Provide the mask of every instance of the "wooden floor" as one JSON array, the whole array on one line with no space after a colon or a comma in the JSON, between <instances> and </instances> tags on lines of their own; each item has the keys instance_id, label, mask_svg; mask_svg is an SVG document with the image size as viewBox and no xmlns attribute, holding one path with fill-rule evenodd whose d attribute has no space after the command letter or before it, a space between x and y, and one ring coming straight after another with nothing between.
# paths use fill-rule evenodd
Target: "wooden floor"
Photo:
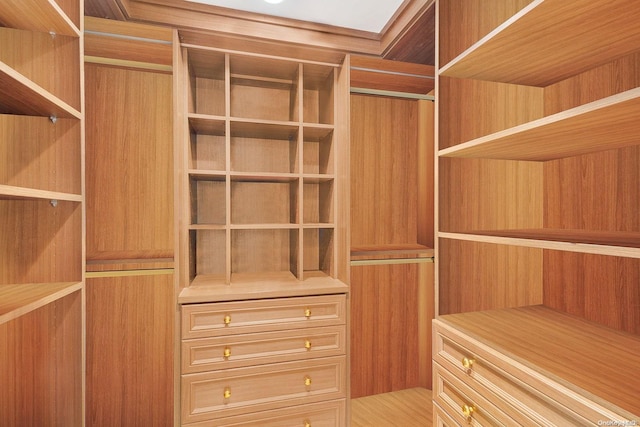
<instances>
[{"instance_id":1,"label":"wooden floor","mask_svg":"<svg viewBox=\"0 0 640 427\"><path fill-rule=\"evenodd\" d=\"M364 397L351 400L351 427L387 427L396 426L401 427L410 426L415 427L432 426L432 391L422 388L405 390Z\"/></svg>"}]
</instances>

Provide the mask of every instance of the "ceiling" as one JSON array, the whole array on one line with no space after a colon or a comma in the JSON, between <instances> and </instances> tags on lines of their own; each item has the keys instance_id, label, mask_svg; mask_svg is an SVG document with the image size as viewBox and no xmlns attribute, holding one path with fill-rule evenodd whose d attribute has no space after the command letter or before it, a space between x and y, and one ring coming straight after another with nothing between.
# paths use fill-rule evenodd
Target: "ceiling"
<instances>
[{"instance_id":1,"label":"ceiling","mask_svg":"<svg viewBox=\"0 0 640 427\"><path fill-rule=\"evenodd\" d=\"M85 15L116 20L145 22L160 25L168 25L179 30L182 41L197 38L199 43L230 43L222 48L247 50L248 44L252 43L266 53L274 45L288 46L293 50L287 53L295 56L295 50L304 46L321 60L325 52L329 56L333 52L346 52L426 65L435 65L435 0L284 0L279 4L269 4L263 0L85 0Z\"/></svg>"},{"instance_id":2,"label":"ceiling","mask_svg":"<svg viewBox=\"0 0 640 427\"><path fill-rule=\"evenodd\" d=\"M200 3L251 12L335 26L376 33L380 33L394 16L402 4L404 0L325 0L321 1L313 0L283 0L278 4L273 4L263 0L186 0L196 3Z\"/></svg>"}]
</instances>

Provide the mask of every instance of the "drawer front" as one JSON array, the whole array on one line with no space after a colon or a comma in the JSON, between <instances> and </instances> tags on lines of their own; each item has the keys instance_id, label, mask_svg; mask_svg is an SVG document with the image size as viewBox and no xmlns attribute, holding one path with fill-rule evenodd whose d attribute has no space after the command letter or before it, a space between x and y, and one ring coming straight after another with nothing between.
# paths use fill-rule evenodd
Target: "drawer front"
<instances>
[{"instance_id":1,"label":"drawer front","mask_svg":"<svg viewBox=\"0 0 640 427\"><path fill-rule=\"evenodd\" d=\"M435 403L433 405L433 426L436 427L461 427L457 422L453 421L450 416Z\"/></svg>"},{"instance_id":2,"label":"drawer front","mask_svg":"<svg viewBox=\"0 0 640 427\"><path fill-rule=\"evenodd\" d=\"M313 360L273 364L186 375L182 375L182 423L208 420L279 408L334 399L346 398L346 357L340 356Z\"/></svg>"},{"instance_id":3,"label":"drawer front","mask_svg":"<svg viewBox=\"0 0 640 427\"><path fill-rule=\"evenodd\" d=\"M312 297L286 298L231 302L182 305L182 338L187 339L220 336L236 334L338 325L345 325L346 311L346 296L343 294Z\"/></svg>"},{"instance_id":4,"label":"drawer front","mask_svg":"<svg viewBox=\"0 0 640 427\"><path fill-rule=\"evenodd\" d=\"M190 424L189 427L303 427L307 426L314 427L346 427L346 403L344 399L334 401L290 407L276 410L265 411L221 419L213 421L212 420Z\"/></svg>"},{"instance_id":5,"label":"drawer front","mask_svg":"<svg viewBox=\"0 0 640 427\"><path fill-rule=\"evenodd\" d=\"M233 335L225 337L204 338L182 341L182 373L191 373L255 365L342 355L346 354L346 326L333 326L329 327L296 329L288 331L265 332L261 333Z\"/></svg>"},{"instance_id":6,"label":"drawer front","mask_svg":"<svg viewBox=\"0 0 640 427\"><path fill-rule=\"evenodd\" d=\"M454 420L460 425L491 426L511 426L516 424L514 420L510 418L498 409L486 399L451 373L445 370L437 364L434 364L434 372L433 391L434 401Z\"/></svg>"},{"instance_id":7,"label":"drawer front","mask_svg":"<svg viewBox=\"0 0 640 427\"><path fill-rule=\"evenodd\" d=\"M439 324L434 321L434 361L439 364L476 390L521 424L534 424L548 426L577 426L593 424L599 420L612 419L610 413L598 413L596 404L591 404L586 397L580 396L539 373L525 367L516 361L489 348L485 348L459 331Z\"/></svg>"}]
</instances>

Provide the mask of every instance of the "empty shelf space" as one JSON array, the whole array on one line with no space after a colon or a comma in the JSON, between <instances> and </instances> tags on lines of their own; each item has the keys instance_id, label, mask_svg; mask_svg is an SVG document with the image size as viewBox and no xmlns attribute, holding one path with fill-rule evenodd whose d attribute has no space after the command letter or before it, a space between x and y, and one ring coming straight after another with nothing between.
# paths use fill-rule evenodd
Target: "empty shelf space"
<instances>
[{"instance_id":1,"label":"empty shelf space","mask_svg":"<svg viewBox=\"0 0 640 427\"><path fill-rule=\"evenodd\" d=\"M3 1L0 5L0 22L6 26L25 30L43 32L52 32L63 35L79 37L81 33L79 29L79 18L77 10L74 17L76 23L54 0L21 0L19 1Z\"/></svg>"},{"instance_id":2,"label":"empty shelf space","mask_svg":"<svg viewBox=\"0 0 640 427\"><path fill-rule=\"evenodd\" d=\"M39 116L52 117L60 117L81 119L82 115L80 112L44 89L16 71L3 62L0 62L0 112L7 113Z\"/></svg>"},{"instance_id":3,"label":"empty shelf space","mask_svg":"<svg viewBox=\"0 0 640 427\"><path fill-rule=\"evenodd\" d=\"M637 118L640 111L640 87L517 126L463 143L440 151L440 156L544 161L584 154L592 152L639 144L640 122Z\"/></svg>"},{"instance_id":4,"label":"empty shelf space","mask_svg":"<svg viewBox=\"0 0 640 427\"><path fill-rule=\"evenodd\" d=\"M640 19L640 11L634 0L579 0L568 2L561 0L535 0L496 28L441 68L440 74L453 77L469 78L537 86L545 86L630 53L640 42L640 31L637 24Z\"/></svg>"},{"instance_id":5,"label":"empty shelf space","mask_svg":"<svg viewBox=\"0 0 640 427\"><path fill-rule=\"evenodd\" d=\"M564 251L635 258L640 258L640 232L619 232L584 230L540 229L524 229L520 230L476 230L463 233L440 232L439 237L443 238L528 247Z\"/></svg>"},{"instance_id":6,"label":"empty shelf space","mask_svg":"<svg viewBox=\"0 0 640 427\"><path fill-rule=\"evenodd\" d=\"M0 325L48 304L64 297L72 293L82 289L82 283L72 282L65 282L63 283L40 283L18 284L10 284L0 285Z\"/></svg>"},{"instance_id":7,"label":"empty shelf space","mask_svg":"<svg viewBox=\"0 0 640 427\"><path fill-rule=\"evenodd\" d=\"M225 133L225 118L219 116L200 114L192 114L194 113L188 115L189 124L192 130L198 134L215 135L219 135L223 136Z\"/></svg>"}]
</instances>

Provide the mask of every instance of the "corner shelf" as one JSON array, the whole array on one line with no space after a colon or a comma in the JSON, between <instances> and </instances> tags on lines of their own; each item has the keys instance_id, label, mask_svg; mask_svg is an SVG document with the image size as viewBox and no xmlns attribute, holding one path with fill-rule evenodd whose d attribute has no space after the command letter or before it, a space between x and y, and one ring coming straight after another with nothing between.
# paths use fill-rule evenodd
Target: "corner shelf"
<instances>
[{"instance_id":1,"label":"corner shelf","mask_svg":"<svg viewBox=\"0 0 640 427\"><path fill-rule=\"evenodd\" d=\"M636 88L536 120L438 151L441 157L482 158L543 161L574 156L604 150L636 145L640 144L640 122L638 118L640 111L640 88Z\"/></svg>"},{"instance_id":2,"label":"corner shelf","mask_svg":"<svg viewBox=\"0 0 640 427\"><path fill-rule=\"evenodd\" d=\"M545 86L633 52L640 41L640 32L637 24L640 20L640 11L633 0L577 0L570 2L559 0L535 0L441 68L440 75L536 86Z\"/></svg>"},{"instance_id":3,"label":"corner shelf","mask_svg":"<svg viewBox=\"0 0 640 427\"><path fill-rule=\"evenodd\" d=\"M11 1L0 3L0 22L6 26L30 31L45 32L52 32L63 35L79 37L81 33L79 29L79 22L75 22L57 3L55 0L22 0L18 1ZM79 20L79 15L74 19Z\"/></svg>"},{"instance_id":4,"label":"corner shelf","mask_svg":"<svg viewBox=\"0 0 640 427\"><path fill-rule=\"evenodd\" d=\"M64 282L62 283L44 283L22 284L10 284L0 285L0 325L8 322L37 309L43 307L72 293L82 289L83 284L74 282Z\"/></svg>"}]
</instances>

